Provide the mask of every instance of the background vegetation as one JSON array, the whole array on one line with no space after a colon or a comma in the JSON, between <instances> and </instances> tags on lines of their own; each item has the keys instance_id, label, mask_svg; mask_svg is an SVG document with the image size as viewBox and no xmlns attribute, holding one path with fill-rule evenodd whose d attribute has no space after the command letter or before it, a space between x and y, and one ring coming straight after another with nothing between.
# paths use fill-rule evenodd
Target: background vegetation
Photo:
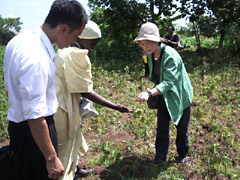
<instances>
[{"instance_id":1,"label":"background vegetation","mask_svg":"<svg viewBox=\"0 0 240 180\"><path fill-rule=\"evenodd\" d=\"M100 114L98 117L84 121L84 134L90 148L88 154L80 159L81 167L94 167L96 172L83 179L148 179L197 179L240 179L240 117L240 53L240 40L239 1L232 0L226 1L215 0L193 1L183 0L179 1L181 6L175 5L168 0L160 1L146 0L145 4L134 0L125 1L107 0L88 0L92 11L91 19L98 23L102 31L103 37L96 49L90 56L93 65L92 69L94 80L94 88L98 93L114 102L123 104L134 108L134 114L121 114L112 110L96 105L95 106ZM170 145L167 162L164 167L160 168L151 165L151 161L154 157L155 151L156 111L149 110L145 103L135 103L136 96L142 91L153 85L147 78L140 78L144 73L144 67L139 52L139 47L131 42L137 35L140 26L143 22L152 21L158 24L161 36L166 36L166 26L182 16L191 20L186 27L177 27L177 33L186 48L179 52L182 56L194 89L194 96L189 130L190 138L190 162L185 164L178 164L175 160L176 154L175 140L176 130L172 122L171 124ZM0 136L0 144L7 144L8 139L6 114L8 106L7 95L4 87L3 72L3 61L5 46L0 46ZM0 27L0 33L7 27L3 22ZM159 13L154 13L153 4L159 9ZM174 16L177 9L183 13L178 16ZM0 40L1 44L5 45L7 41Z\"/></svg>"},{"instance_id":2,"label":"background vegetation","mask_svg":"<svg viewBox=\"0 0 240 180\"><path fill-rule=\"evenodd\" d=\"M22 21L21 23L20 18L2 18L0 14L0 45L6 45L8 41L18 33L20 32L21 28Z\"/></svg>"}]
</instances>

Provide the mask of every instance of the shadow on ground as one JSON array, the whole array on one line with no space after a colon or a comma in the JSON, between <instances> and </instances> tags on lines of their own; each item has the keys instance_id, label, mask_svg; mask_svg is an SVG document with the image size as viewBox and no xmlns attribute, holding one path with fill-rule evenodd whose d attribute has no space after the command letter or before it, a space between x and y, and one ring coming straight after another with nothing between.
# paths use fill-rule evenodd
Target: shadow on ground
<instances>
[{"instance_id":1,"label":"shadow on ground","mask_svg":"<svg viewBox=\"0 0 240 180\"><path fill-rule=\"evenodd\" d=\"M128 156L130 157L125 157L124 159L117 161L106 168L100 175L100 179L107 180L119 180L132 178L133 179L156 179L161 172L165 171L169 168L168 167L172 166L175 161L171 161L166 163L162 166L161 167L151 164L151 160L148 158L133 156Z\"/></svg>"}]
</instances>

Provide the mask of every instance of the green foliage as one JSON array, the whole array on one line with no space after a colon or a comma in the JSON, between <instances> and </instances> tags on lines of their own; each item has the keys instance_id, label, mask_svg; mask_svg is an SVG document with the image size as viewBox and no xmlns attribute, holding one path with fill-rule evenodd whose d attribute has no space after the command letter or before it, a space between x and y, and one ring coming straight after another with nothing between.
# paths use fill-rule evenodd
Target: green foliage
<instances>
[{"instance_id":1,"label":"green foliage","mask_svg":"<svg viewBox=\"0 0 240 180\"><path fill-rule=\"evenodd\" d=\"M6 138L8 134L7 131L8 122L7 119L7 110L9 106L8 103L7 92L6 94L4 83L3 63L5 48L4 46L0 46L0 142Z\"/></svg>"},{"instance_id":2,"label":"green foliage","mask_svg":"<svg viewBox=\"0 0 240 180\"><path fill-rule=\"evenodd\" d=\"M226 40L225 42L226 52L229 52L239 57L240 55L240 38L239 25L237 25L237 23L233 24L229 29L229 33L226 34Z\"/></svg>"},{"instance_id":3,"label":"green foliage","mask_svg":"<svg viewBox=\"0 0 240 180\"><path fill-rule=\"evenodd\" d=\"M240 13L239 9L240 5L240 1L238 0L230 0L226 1L216 0L208 0L207 7L211 10L213 14L216 18L218 26L219 32L221 35L220 41L219 43L219 47L220 49L223 45L223 43L225 36L228 32L231 27L232 29L233 24L237 24L238 26L238 32L239 34L240 18Z\"/></svg>"},{"instance_id":4,"label":"green foliage","mask_svg":"<svg viewBox=\"0 0 240 180\"><path fill-rule=\"evenodd\" d=\"M216 0L208 0L207 2L207 6L209 10L211 10L213 14L216 18L218 22L220 29L226 30L224 29L227 28L232 23L237 22L240 26L240 11L239 13L240 2L237 0L230 0L226 1Z\"/></svg>"},{"instance_id":5,"label":"green foliage","mask_svg":"<svg viewBox=\"0 0 240 180\"><path fill-rule=\"evenodd\" d=\"M115 144L110 141L107 141L102 144L101 151L103 152L103 156L100 156L99 163L101 164L108 165L114 162L115 161L119 160L122 156L122 154L120 148L118 148Z\"/></svg>"},{"instance_id":6,"label":"green foliage","mask_svg":"<svg viewBox=\"0 0 240 180\"><path fill-rule=\"evenodd\" d=\"M177 11L177 5L171 0L146 0L146 2L148 5L148 11L150 12L151 18L151 22L154 22L158 24L158 22L162 22L166 21L166 19L165 18L161 19L162 16L168 18L174 15ZM158 9L158 13L155 13L154 7L156 7ZM179 16L174 18L170 20L173 21L175 18L175 20L181 17ZM159 23L162 24L164 23ZM160 21L159 20L160 18Z\"/></svg>"},{"instance_id":7,"label":"green foliage","mask_svg":"<svg viewBox=\"0 0 240 180\"><path fill-rule=\"evenodd\" d=\"M21 21L20 23L20 18L2 18L0 15L0 45L6 45L10 39L12 39L19 31L20 33L21 27L20 27L22 23Z\"/></svg>"},{"instance_id":8,"label":"green foliage","mask_svg":"<svg viewBox=\"0 0 240 180\"><path fill-rule=\"evenodd\" d=\"M95 58L97 59L109 61L115 61L116 59L120 59L123 61L131 61L139 56L139 51L136 45L132 43L133 39L137 36L139 28L142 23L148 16L145 12L147 11L145 4L139 3L135 0L128 1L124 0L120 1L110 0L101 0L103 1L90 0L89 5L92 11L91 16L91 20L95 21L100 27L103 35L102 39L97 48ZM131 52L135 51L135 53Z\"/></svg>"},{"instance_id":9,"label":"green foliage","mask_svg":"<svg viewBox=\"0 0 240 180\"><path fill-rule=\"evenodd\" d=\"M206 32L215 33L215 27L217 27L218 31L218 32L221 36L219 40L219 47L220 49L223 45L224 40L226 34L230 32L227 31L232 27L233 24L238 24L238 28L240 24L240 12L239 10L240 4L239 0L231 0L227 1L217 0L206 0L200 1L182 0L181 3L180 11L183 15L184 16L189 18L190 20L194 25L195 32L197 41L199 41L199 39L200 31L198 26L204 27L204 31ZM210 20L215 23L206 23ZM212 32L207 30L207 29L212 28ZM198 48L200 48L200 42L198 42ZM201 20L201 19L204 15L204 19ZM238 29L238 34L239 32L239 27ZM204 33L209 36L208 34ZM214 19L214 21L211 20Z\"/></svg>"},{"instance_id":10,"label":"green foliage","mask_svg":"<svg viewBox=\"0 0 240 180\"><path fill-rule=\"evenodd\" d=\"M187 37L192 37L194 35L193 32L192 28L189 24L187 27L183 26L179 27L176 31L176 33L180 35L180 36Z\"/></svg>"},{"instance_id":11,"label":"green foliage","mask_svg":"<svg viewBox=\"0 0 240 180\"><path fill-rule=\"evenodd\" d=\"M212 37L216 37L217 35L217 26L216 19L210 16L200 16L198 20L197 21L198 27L199 25L201 35L205 36L209 38Z\"/></svg>"},{"instance_id":12,"label":"green foliage","mask_svg":"<svg viewBox=\"0 0 240 180\"><path fill-rule=\"evenodd\" d=\"M139 47L131 41L138 35L139 28L142 23L146 21L153 21L159 25L160 34L164 37L166 34L166 27L175 20L181 17L189 18L191 21L186 28L182 27L177 31L179 33L181 40L186 47L190 47L189 45L188 38L184 38L185 36L190 37L195 34L197 50L199 50L203 47L216 46L216 40L218 40L218 47L221 47L225 38L225 47L234 54L239 53L240 41L239 34L239 20L237 8L238 2L231 0L230 3L223 1L217 3L209 1L192 1L186 0L180 1L181 6L180 7L168 0L166 1L146 1L146 4L140 3L136 0L123 0L119 1L113 0L103 0L99 1L95 0L90 0L89 5L91 9L91 19L99 25L103 35L101 42L100 42L94 55L95 62L107 64L105 61L114 63L118 59L122 59L120 61L133 62L139 59ZM214 43L213 45L210 40L208 44L201 44L201 36L205 36L209 38L214 37ZM217 14L224 14L223 12L229 13L228 8L230 4L232 5L231 9L234 15L227 15L224 17L218 18ZM158 14L152 13L154 4L159 10ZM182 14L178 16L171 17L177 10L179 10ZM229 30L227 33L221 30L224 29ZM225 21L225 25L221 23ZM164 18L161 17L163 13Z\"/></svg>"}]
</instances>

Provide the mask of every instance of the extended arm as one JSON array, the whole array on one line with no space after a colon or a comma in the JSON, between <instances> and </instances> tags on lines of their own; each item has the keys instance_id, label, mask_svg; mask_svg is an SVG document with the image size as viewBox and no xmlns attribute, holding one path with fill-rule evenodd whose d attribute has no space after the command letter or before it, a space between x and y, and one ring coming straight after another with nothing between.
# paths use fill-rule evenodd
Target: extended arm
<instances>
[{"instance_id":1,"label":"extended arm","mask_svg":"<svg viewBox=\"0 0 240 180\"><path fill-rule=\"evenodd\" d=\"M93 101L93 102L106 107L117 110L121 112L131 112L132 110L125 106L124 105L112 103L112 102L106 99L97 93L95 92L91 92L89 93L81 93L83 97L85 97L90 100Z\"/></svg>"},{"instance_id":2,"label":"extended arm","mask_svg":"<svg viewBox=\"0 0 240 180\"><path fill-rule=\"evenodd\" d=\"M168 44L169 42L173 47L177 47L178 46L178 42L173 42L175 41L168 40Z\"/></svg>"},{"instance_id":3,"label":"extended arm","mask_svg":"<svg viewBox=\"0 0 240 180\"><path fill-rule=\"evenodd\" d=\"M178 41L176 42L172 41L168 39L162 39L162 42L166 43L171 46L176 47L178 46Z\"/></svg>"}]
</instances>

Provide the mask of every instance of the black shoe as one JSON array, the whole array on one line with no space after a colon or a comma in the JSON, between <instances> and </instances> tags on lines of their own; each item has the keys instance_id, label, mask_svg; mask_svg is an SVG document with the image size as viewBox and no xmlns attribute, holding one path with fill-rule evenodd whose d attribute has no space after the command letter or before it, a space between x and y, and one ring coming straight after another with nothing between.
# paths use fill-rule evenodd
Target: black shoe
<instances>
[{"instance_id":1,"label":"black shoe","mask_svg":"<svg viewBox=\"0 0 240 180\"><path fill-rule=\"evenodd\" d=\"M167 161L160 160L154 159L156 160L153 160L151 164L158 166L163 166L163 164Z\"/></svg>"},{"instance_id":2,"label":"black shoe","mask_svg":"<svg viewBox=\"0 0 240 180\"><path fill-rule=\"evenodd\" d=\"M186 163L190 160L189 159L188 157L179 157L181 156L177 157L177 162L182 163Z\"/></svg>"},{"instance_id":3,"label":"black shoe","mask_svg":"<svg viewBox=\"0 0 240 180\"><path fill-rule=\"evenodd\" d=\"M84 169L77 167L77 172L75 174L79 177L84 177L93 172L94 172L94 168Z\"/></svg>"}]
</instances>

